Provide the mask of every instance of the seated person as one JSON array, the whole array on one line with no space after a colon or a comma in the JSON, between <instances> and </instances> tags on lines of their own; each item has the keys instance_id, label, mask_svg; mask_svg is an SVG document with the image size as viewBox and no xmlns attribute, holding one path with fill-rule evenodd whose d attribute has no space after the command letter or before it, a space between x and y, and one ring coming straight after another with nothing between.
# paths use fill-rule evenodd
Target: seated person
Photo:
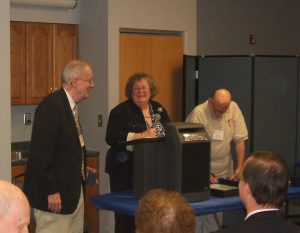
<instances>
[{"instance_id":1,"label":"seated person","mask_svg":"<svg viewBox=\"0 0 300 233\"><path fill-rule=\"evenodd\" d=\"M300 233L300 227L286 221L279 210L285 200L288 187L289 178L287 165L280 156L269 151L261 151L259 152L254 152L246 161L243 168L240 182L239 183L239 195L242 202L246 209L247 213L245 221L239 224L217 231L215 233L295 233Z\"/></svg>"},{"instance_id":2,"label":"seated person","mask_svg":"<svg viewBox=\"0 0 300 233\"><path fill-rule=\"evenodd\" d=\"M145 194L145 196L139 201L139 205L135 217L136 233L195 233L195 213L191 205L187 201L184 196L177 192L173 191L168 191L161 189L153 189Z\"/></svg>"},{"instance_id":3,"label":"seated person","mask_svg":"<svg viewBox=\"0 0 300 233\"><path fill-rule=\"evenodd\" d=\"M28 233L28 226L30 222L30 208L29 203L26 197L22 191L16 186L4 180L0 180L0 233Z\"/></svg>"}]
</instances>

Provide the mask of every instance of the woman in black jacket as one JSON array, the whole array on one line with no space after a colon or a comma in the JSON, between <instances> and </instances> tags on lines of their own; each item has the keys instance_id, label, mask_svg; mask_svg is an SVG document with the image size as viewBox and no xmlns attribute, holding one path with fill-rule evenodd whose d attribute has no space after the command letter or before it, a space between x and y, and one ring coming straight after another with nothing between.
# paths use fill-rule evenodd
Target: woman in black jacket
<instances>
[{"instance_id":1,"label":"woman in black jacket","mask_svg":"<svg viewBox=\"0 0 300 233\"><path fill-rule=\"evenodd\" d=\"M133 190L133 159L132 146L127 146L119 142L121 142L145 138L161 137L165 136L164 123L169 122L170 120L166 110L162 106L161 104L153 100L153 99L157 93L157 89L154 84L153 79L151 76L145 73L136 73L129 78L126 85L126 95L128 99L115 107L110 113L107 127L106 142L111 146L107 153L105 170L109 175L111 192L116 192L128 190ZM116 222L115 233L123 232L134 233L134 221L132 217L125 219L121 215L116 213ZM122 230L120 229L122 221L126 226L123 225Z\"/></svg>"}]
</instances>

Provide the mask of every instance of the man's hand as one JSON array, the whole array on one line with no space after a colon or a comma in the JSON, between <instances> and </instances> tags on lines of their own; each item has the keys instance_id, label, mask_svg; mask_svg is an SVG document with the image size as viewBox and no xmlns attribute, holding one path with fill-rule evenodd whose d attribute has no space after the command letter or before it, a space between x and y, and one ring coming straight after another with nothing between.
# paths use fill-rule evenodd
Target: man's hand
<instances>
[{"instance_id":1,"label":"man's hand","mask_svg":"<svg viewBox=\"0 0 300 233\"><path fill-rule=\"evenodd\" d=\"M210 179L210 183L213 184L217 183L218 180L217 179L216 175L212 173L211 172Z\"/></svg>"},{"instance_id":2,"label":"man's hand","mask_svg":"<svg viewBox=\"0 0 300 233\"><path fill-rule=\"evenodd\" d=\"M55 194L48 195L48 208L51 212L59 214L61 210L61 198L59 193L55 193Z\"/></svg>"},{"instance_id":3,"label":"man's hand","mask_svg":"<svg viewBox=\"0 0 300 233\"><path fill-rule=\"evenodd\" d=\"M230 180L238 180L240 177L241 171L242 170L237 168L234 172L232 176L230 176Z\"/></svg>"},{"instance_id":4,"label":"man's hand","mask_svg":"<svg viewBox=\"0 0 300 233\"><path fill-rule=\"evenodd\" d=\"M97 174L98 176L97 172L98 172L97 170L87 166L86 168L87 174L87 183L89 183L89 176L90 174L94 174L93 179L95 178L96 179L91 182L93 184L99 184L99 182L97 178Z\"/></svg>"}]
</instances>

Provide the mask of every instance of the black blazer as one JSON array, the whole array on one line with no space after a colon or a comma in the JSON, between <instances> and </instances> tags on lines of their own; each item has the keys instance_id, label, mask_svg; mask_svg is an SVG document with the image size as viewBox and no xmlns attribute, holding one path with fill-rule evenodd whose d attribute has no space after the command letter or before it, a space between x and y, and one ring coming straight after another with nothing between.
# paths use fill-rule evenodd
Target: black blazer
<instances>
[{"instance_id":1,"label":"black blazer","mask_svg":"<svg viewBox=\"0 0 300 233\"><path fill-rule=\"evenodd\" d=\"M121 103L111 110L109 117L107 128L106 137L106 142L114 149L112 153L108 153L106 157L106 163L105 170L108 174L113 166L114 161L113 157L115 156L115 150L126 150L126 146L120 144L121 141L126 141L128 133L132 132L136 133L145 131L147 129L143 114L141 109L131 100L128 100ZM155 101L150 100L151 106L152 104L154 114L160 114L161 117L160 122L163 124L170 121L167 111L163 108L161 104ZM108 151L111 152L112 150Z\"/></svg>"},{"instance_id":2,"label":"black blazer","mask_svg":"<svg viewBox=\"0 0 300 233\"><path fill-rule=\"evenodd\" d=\"M81 171L82 151L76 126L72 111L65 92L62 88L46 97L37 108L35 112L34 122L30 146L30 152L24 184L24 191L27 196L32 207L44 211L48 211L48 195L59 192L61 196L62 204L61 214L68 214L73 213L77 206L79 200L82 183ZM85 148L84 150L85 159L86 161Z\"/></svg>"},{"instance_id":3,"label":"black blazer","mask_svg":"<svg viewBox=\"0 0 300 233\"><path fill-rule=\"evenodd\" d=\"M260 212L255 214L251 216L245 221L241 223L215 232L216 233L300 233L300 227L297 226L289 222L284 219L279 211L267 211L263 212Z\"/></svg>"}]
</instances>

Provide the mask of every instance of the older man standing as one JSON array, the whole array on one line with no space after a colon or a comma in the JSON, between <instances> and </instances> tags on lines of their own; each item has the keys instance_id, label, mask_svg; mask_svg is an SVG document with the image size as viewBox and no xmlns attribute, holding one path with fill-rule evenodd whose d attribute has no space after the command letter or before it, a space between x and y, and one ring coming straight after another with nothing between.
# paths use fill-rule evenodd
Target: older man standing
<instances>
[{"instance_id":1,"label":"older man standing","mask_svg":"<svg viewBox=\"0 0 300 233\"><path fill-rule=\"evenodd\" d=\"M186 120L187 122L202 123L211 139L211 183L216 183L218 178L225 177L229 177L232 179L238 178L240 174L245 158L245 142L248 138L248 131L241 111L236 103L232 99L231 93L225 89L219 89L214 91L208 100L194 108L194 109L188 116ZM217 230L219 226L216 222L214 217L210 215L197 218L204 221L197 221L197 225L202 225L197 227L197 231L202 233ZM235 144L235 148L237 159L236 158L237 164L235 169L233 169L233 162L231 154L231 144L232 140ZM219 219L221 223L221 214L219 214Z\"/></svg>"},{"instance_id":2,"label":"older man standing","mask_svg":"<svg viewBox=\"0 0 300 233\"><path fill-rule=\"evenodd\" d=\"M16 186L4 180L0 180L0 232L11 233L28 233L28 227L30 220L30 207L27 199L23 192Z\"/></svg>"},{"instance_id":3,"label":"older man standing","mask_svg":"<svg viewBox=\"0 0 300 233\"><path fill-rule=\"evenodd\" d=\"M83 190L82 185L84 184L86 167L85 164L86 151L82 132L79 121L77 104L89 96L89 91L94 87L93 78L93 72L90 64L86 62L77 60L73 60L68 63L65 68L62 75L62 88L48 95L40 104L36 109L32 134L30 149L30 154L28 162L24 185L24 190L34 211L34 215L36 222L36 233L54 232L67 233L83 233L84 211Z\"/></svg>"}]
</instances>

